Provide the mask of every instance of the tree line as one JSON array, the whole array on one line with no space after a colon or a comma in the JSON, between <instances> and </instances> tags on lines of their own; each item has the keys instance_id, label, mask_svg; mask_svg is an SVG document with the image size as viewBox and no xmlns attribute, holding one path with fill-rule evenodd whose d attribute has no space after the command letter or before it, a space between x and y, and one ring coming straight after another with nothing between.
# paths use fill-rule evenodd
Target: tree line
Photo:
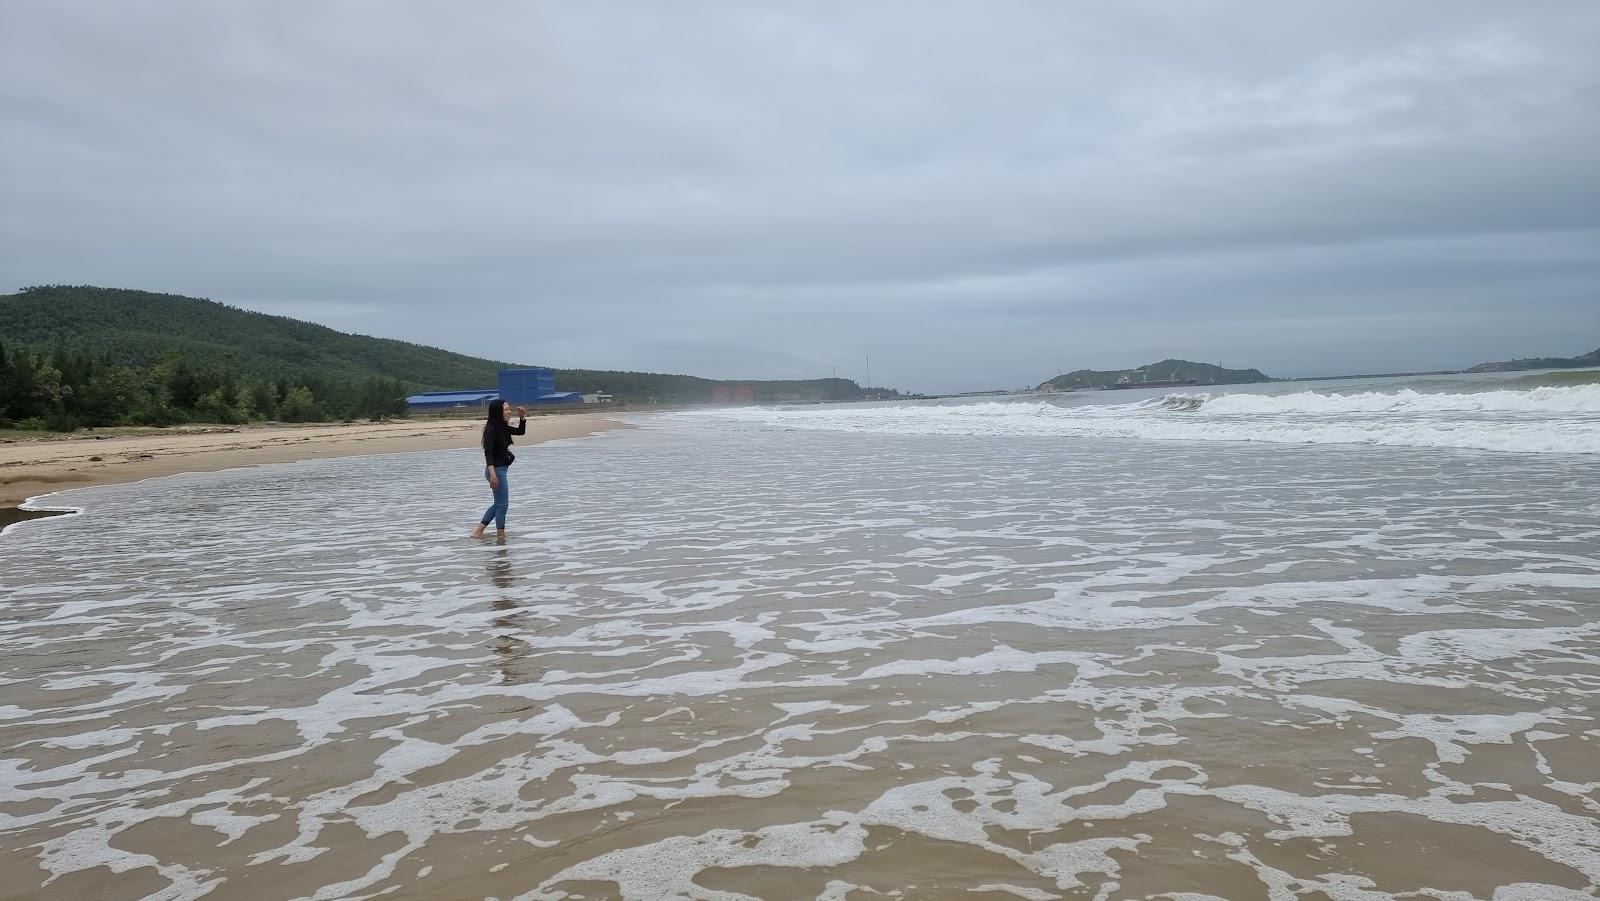
<instances>
[{"instance_id":1,"label":"tree line","mask_svg":"<svg viewBox=\"0 0 1600 901\"><path fill-rule=\"evenodd\" d=\"M241 375L226 361L221 365L196 364L175 353L167 353L146 366L116 362L110 353L58 346L49 352L0 344L0 428L45 429L60 431L119 425L167 426L195 422L236 424L254 421L316 422L405 416L407 385L399 380L377 377L364 380L309 380L287 376L274 379Z\"/></svg>"}]
</instances>

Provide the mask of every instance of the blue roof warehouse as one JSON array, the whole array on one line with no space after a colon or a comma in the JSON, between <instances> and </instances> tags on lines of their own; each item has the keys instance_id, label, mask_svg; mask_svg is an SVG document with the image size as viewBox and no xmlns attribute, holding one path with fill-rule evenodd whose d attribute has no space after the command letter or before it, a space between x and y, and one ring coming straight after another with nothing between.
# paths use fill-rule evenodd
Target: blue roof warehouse
<instances>
[{"instance_id":1,"label":"blue roof warehouse","mask_svg":"<svg viewBox=\"0 0 1600 901\"><path fill-rule=\"evenodd\" d=\"M537 406L577 405L582 403L582 396L575 392L556 391L554 370L546 368L499 369L497 389L461 389L420 393L407 398L408 409L412 412L443 412L486 407L493 399L502 398L512 405Z\"/></svg>"}]
</instances>

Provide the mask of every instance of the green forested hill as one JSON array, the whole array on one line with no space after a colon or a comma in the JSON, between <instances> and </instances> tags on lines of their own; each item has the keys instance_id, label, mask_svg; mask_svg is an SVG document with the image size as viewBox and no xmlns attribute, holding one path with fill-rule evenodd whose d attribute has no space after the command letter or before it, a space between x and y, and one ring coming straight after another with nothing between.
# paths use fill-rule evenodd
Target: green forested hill
<instances>
[{"instance_id":1,"label":"green forested hill","mask_svg":"<svg viewBox=\"0 0 1600 901\"><path fill-rule=\"evenodd\" d=\"M180 407L220 387L226 399L235 396L234 382L272 382L281 402L293 386L306 386L317 400L329 399L320 416L376 408L374 403L355 398L423 390L494 387L498 369L514 364L469 356L409 342L350 334L308 322L244 310L210 300L141 291L80 286L46 286L0 296L0 353L26 351L51 364L68 383L89 381L95 372L118 368L143 372L159 367L165 380L185 384L192 374L196 387L177 391ZM755 401L848 400L866 396L857 383L846 379L727 382L685 375L592 370L557 370L557 385L562 391L608 392L621 402L705 403L717 385L750 385ZM33 401L10 403L11 418L41 417L60 407L72 413L83 397L66 392L60 403L46 399L54 389L39 388ZM48 373L29 365L29 382L49 381ZM263 400L254 407L259 416L277 409ZM171 407L156 392L146 406ZM87 421L102 421L108 413L83 417Z\"/></svg>"},{"instance_id":2,"label":"green forested hill","mask_svg":"<svg viewBox=\"0 0 1600 901\"><path fill-rule=\"evenodd\" d=\"M143 367L173 353L195 368L230 367L240 374L258 378L327 381L355 381L376 378L394 379L422 389L493 386L497 370L506 364L401 341L348 334L308 322L248 311L203 299L123 289L53 286L27 289L15 295L0 295L0 343L49 349L62 343L97 357L109 354L115 364Z\"/></svg>"},{"instance_id":3,"label":"green forested hill","mask_svg":"<svg viewBox=\"0 0 1600 901\"><path fill-rule=\"evenodd\" d=\"M865 399L887 399L899 393L892 389L873 389L865 392L855 381L841 378L803 380L716 380L686 375L620 371L556 369L557 389L568 391L609 393L620 400L676 404L699 403L712 399L712 392L718 386L750 386L755 402L834 401Z\"/></svg>"},{"instance_id":4,"label":"green forested hill","mask_svg":"<svg viewBox=\"0 0 1600 901\"><path fill-rule=\"evenodd\" d=\"M1135 381L1147 380L1196 380L1202 384L1232 384L1273 381L1270 377L1255 369L1229 369L1213 364L1173 359L1169 359L1132 369L1108 371L1083 369L1060 375L1041 384L1039 390L1061 390L1075 388L1102 388L1115 385L1123 376Z\"/></svg>"}]
</instances>

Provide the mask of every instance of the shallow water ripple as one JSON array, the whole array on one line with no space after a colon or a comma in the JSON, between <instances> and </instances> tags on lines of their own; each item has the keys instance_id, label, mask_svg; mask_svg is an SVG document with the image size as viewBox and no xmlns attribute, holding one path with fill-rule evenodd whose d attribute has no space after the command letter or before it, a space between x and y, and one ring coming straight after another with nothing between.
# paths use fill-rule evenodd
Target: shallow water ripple
<instances>
[{"instance_id":1,"label":"shallow water ripple","mask_svg":"<svg viewBox=\"0 0 1600 901\"><path fill-rule=\"evenodd\" d=\"M795 433L665 418L646 429L526 449L513 472L512 542L502 547L461 537L488 498L470 453L400 455L198 475L62 495L89 515L27 524L0 540L0 896L52 898L925 898L1593 899L1600 887L1600 474L1563 456L1366 448L1158 445L1086 440Z\"/></svg>"}]
</instances>

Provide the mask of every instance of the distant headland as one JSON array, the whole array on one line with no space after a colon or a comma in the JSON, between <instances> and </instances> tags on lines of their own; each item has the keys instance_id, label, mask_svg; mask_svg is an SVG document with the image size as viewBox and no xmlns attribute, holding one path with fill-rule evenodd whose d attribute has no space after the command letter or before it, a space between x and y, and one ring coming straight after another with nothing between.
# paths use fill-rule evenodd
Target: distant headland
<instances>
[{"instance_id":1,"label":"distant headland","mask_svg":"<svg viewBox=\"0 0 1600 901\"><path fill-rule=\"evenodd\" d=\"M1592 351L1575 357L1561 358L1527 358L1507 361L1480 363L1464 371L1471 373L1515 371L1537 369L1551 369L1600 367L1600 347Z\"/></svg>"},{"instance_id":2,"label":"distant headland","mask_svg":"<svg viewBox=\"0 0 1600 901\"><path fill-rule=\"evenodd\" d=\"M1082 369L1059 375L1040 384L1037 391L1058 391L1196 385L1211 385L1268 382L1275 380L1256 369L1230 369L1214 364L1174 359L1169 359L1131 369L1115 370L1100 370Z\"/></svg>"}]
</instances>

